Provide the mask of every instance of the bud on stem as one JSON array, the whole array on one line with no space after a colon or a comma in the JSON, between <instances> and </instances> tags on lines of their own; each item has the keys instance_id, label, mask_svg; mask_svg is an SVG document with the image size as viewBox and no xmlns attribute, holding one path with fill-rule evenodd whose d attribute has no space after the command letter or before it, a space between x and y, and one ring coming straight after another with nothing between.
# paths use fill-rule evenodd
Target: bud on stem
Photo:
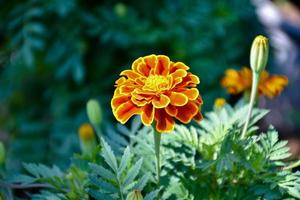
<instances>
[{"instance_id":1,"label":"bud on stem","mask_svg":"<svg viewBox=\"0 0 300 200\"><path fill-rule=\"evenodd\" d=\"M127 195L126 200L143 200L143 197L140 191L136 190L131 192Z\"/></svg>"},{"instance_id":2,"label":"bud on stem","mask_svg":"<svg viewBox=\"0 0 300 200\"><path fill-rule=\"evenodd\" d=\"M95 134L93 128L90 124L86 123L80 126L78 133L79 133L80 143L81 150L84 155L91 155L95 148L96 148L97 144Z\"/></svg>"},{"instance_id":3,"label":"bud on stem","mask_svg":"<svg viewBox=\"0 0 300 200\"><path fill-rule=\"evenodd\" d=\"M252 44L250 55L250 65L253 71L254 72L258 73L262 72L265 68L268 60L269 51L269 47L268 40L267 38L261 35L258 35L254 40Z\"/></svg>"}]
</instances>

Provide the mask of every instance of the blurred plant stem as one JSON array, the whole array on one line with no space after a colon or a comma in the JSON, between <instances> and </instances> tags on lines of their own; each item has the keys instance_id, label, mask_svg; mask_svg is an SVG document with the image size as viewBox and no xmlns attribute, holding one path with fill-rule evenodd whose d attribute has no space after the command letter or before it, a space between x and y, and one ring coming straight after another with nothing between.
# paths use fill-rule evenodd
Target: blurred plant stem
<instances>
[{"instance_id":1,"label":"blurred plant stem","mask_svg":"<svg viewBox=\"0 0 300 200\"><path fill-rule=\"evenodd\" d=\"M252 112L256 97L258 85L259 84L260 74L256 72L253 71L252 82L252 86L249 105L248 112L248 114L247 114L245 123L243 129L241 137L241 139L244 139L246 135L248 126L249 124L250 118L252 114Z\"/></svg>"},{"instance_id":2,"label":"blurred plant stem","mask_svg":"<svg viewBox=\"0 0 300 200\"><path fill-rule=\"evenodd\" d=\"M161 170L160 161L160 147L161 137L161 133L157 132L154 126L153 128L154 140L155 154L156 158L156 162L157 178L157 185L160 186L160 174Z\"/></svg>"}]
</instances>

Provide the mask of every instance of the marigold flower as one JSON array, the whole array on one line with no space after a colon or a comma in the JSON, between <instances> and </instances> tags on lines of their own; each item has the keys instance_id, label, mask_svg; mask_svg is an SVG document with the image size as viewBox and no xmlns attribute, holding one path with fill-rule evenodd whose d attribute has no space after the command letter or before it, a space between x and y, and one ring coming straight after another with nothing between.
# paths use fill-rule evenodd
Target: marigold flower
<instances>
[{"instance_id":1,"label":"marigold flower","mask_svg":"<svg viewBox=\"0 0 300 200\"><path fill-rule=\"evenodd\" d=\"M246 67L244 67L239 71L233 69L229 69L225 71L225 75L221 81L221 85L225 88L227 89L228 93L233 94L238 94L242 92L249 91L251 90L252 78L252 73L250 69ZM258 91L259 95L263 95L269 97L267 98L272 98L279 95L282 91L287 85L288 83L288 79L286 76L280 75L270 75L266 70L262 71L260 81L258 87Z\"/></svg>"},{"instance_id":2,"label":"marigold flower","mask_svg":"<svg viewBox=\"0 0 300 200\"><path fill-rule=\"evenodd\" d=\"M94 140L95 138L95 134L92 126L88 123L85 123L80 126L78 131L80 139L85 141Z\"/></svg>"},{"instance_id":3,"label":"marigold flower","mask_svg":"<svg viewBox=\"0 0 300 200\"><path fill-rule=\"evenodd\" d=\"M224 107L225 103L226 105L226 100L223 98L216 98L214 102L214 107L216 108L220 108Z\"/></svg>"},{"instance_id":4,"label":"marigold flower","mask_svg":"<svg viewBox=\"0 0 300 200\"><path fill-rule=\"evenodd\" d=\"M198 90L196 87L200 82L198 77L187 71L190 68L181 62L172 62L167 56L161 55L148 55L150 56L141 57L134 61L131 70L125 70L119 75L123 76L116 81L116 88L111 103L113 113L117 120L123 124L127 122L132 115L141 115L141 120L144 125L151 125L155 120L156 124L156 130L159 132L169 132L173 130L176 119L183 123L189 123L192 119L201 120L202 116L199 109L203 102Z\"/></svg>"}]
</instances>

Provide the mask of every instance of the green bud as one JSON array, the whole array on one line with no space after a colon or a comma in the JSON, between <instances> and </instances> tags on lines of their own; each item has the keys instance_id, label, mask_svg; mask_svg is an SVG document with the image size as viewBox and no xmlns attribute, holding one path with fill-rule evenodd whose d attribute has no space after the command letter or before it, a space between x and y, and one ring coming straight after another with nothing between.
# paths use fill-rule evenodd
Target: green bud
<instances>
[{"instance_id":1,"label":"green bud","mask_svg":"<svg viewBox=\"0 0 300 200\"><path fill-rule=\"evenodd\" d=\"M100 124L102 120L102 115L101 108L97 100L93 99L90 99L87 103L87 114L90 121L93 125L100 125Z\"/></svg>"},{"instance_id":2,"label":"green bud","mask_svg":"<svg viewBox=\"0 0 300 200\"><path fill-rule=\"evenodd\" d=\"M258 73L262 72L265 68L268 60L269 50L269 46L268 39L265 37L261 35L258 35L254 40L252 44L250 55L250 65L253 71L257 73Z\"/></svg>"},{"instance_id":3,"label":"green bud","mask_svg":"<svg viewBox=\"0 0 300 200\"><path fill-rule=\"evenodd\" d=\"M6 152L5 154L5 149L4 145L0 140L0 165L1 165L5 163L5 156Z\"/></svg>"},{"instance_id":4,"label":"green bud","mask_svg":"<svg viewBox=\"0 0 300 200\"><path fill-rule=\"evenodd\" d=\"M140 191L136 190L131 192L127 195L126 200L143 200L143 197Z\"/></svg>"},{"instance_id":5,"label":"green bud","mask_svg":"<svg viewBox=\"0 0 300 200\"><path fill-rule=\"evenodd\" d=\"M96 138L93 127L90 124L86 123L84 124L82 124L79 129L78 132L80 140L80 144L81 150L84 155L91 155L96 147L97 144L96 139Z\"/></svg>"},{"instance_id":6,"label":"green bud","mask_svg":"<svg viewBox=\"0 0 300 200\"><path fill-rule=\"evenodd\" d=\"M117 3L114 8L115 12L117 16L122 17L126 16L127 12L127 8L125 4L121 3Z\"/></svg>"}]
</instances>

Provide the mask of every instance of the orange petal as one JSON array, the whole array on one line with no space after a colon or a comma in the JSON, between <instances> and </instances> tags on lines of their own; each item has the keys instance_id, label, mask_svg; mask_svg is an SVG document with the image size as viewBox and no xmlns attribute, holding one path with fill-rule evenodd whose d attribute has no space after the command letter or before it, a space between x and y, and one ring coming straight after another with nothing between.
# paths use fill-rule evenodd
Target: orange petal
<instances>
[{"instance_id":1,"label":"orange petal","mask_svg":"<svg viewBox=\"0 0 300 200\"><path fill-rule=\"evenodd\" d=\"M133 85L129 85L125 84L126 85L123 85L119 87L121 95L122 94L128 94L132 92L135 88Z\"/></svg>"},{"instance_id":2,"label":"orange petal","mask_svg":"<svg viewBox=\"0 0 300 200\"><path fill-rule=\"evenodd\" d=\"M120 85L126 82L127 79L124 77L120 77L119 79L115 81L115 83L116 85Z\"/></svg>"},{"instance_id":3,"label":"orange petal","mask_svg":"<svg viewBox=\"0 0 300 200\"><path fill-rule=\"evenodd\" d=\"M142 109L138 107L130 101L126 101L128 102L124 103L118 107L114 113L114 115L119 122L123 124L127 122L130 118L131 117L136 114L140 114L141 110Z\"/></svg>"},{"instance_id":4,"label":"orange petal","mask_svg":"<svg viewBox=\"0 0 300 200\"><path fill-rule=\"evenodd\" d=\"M155 112L156 130L159 132L170 132L174 130L175 121L174 121L172 117L171 117L166 113L164 109L156 109Z\"/></svg>"},{"instance_id":5,"label":"orange petal","mask_svg":"<svg viewBox=\"0 0 300 200\"><path fill-rule=\"evenodd\" d=\"M158 59L158 63L155 69L155 74L157 75L161 75L165 76L168 75L170 66L170 59L166 56L162 55L158 55L160 56L157 56Z\"/></svg>"},{"instance_id":6,"label":"orange petal","mask_svg":"<svg viewBox=\"0 0 300 200\"><path fill-rule=\"evenodd\" d=\"M199 111L194 117L193 119L199 122L203 119L203 117L201 113Z\"/></svg>"},{"instance_id":7,"label":"orange petal","mask_svg":"<svg viewBox=\"0 0 300 200\"><path fill-rule=\"evenodd\" d=\"M143 107L144 106L148 103L150 102L144 99L137 99L133 96L132 95L131 100L132 102L139 107Z\"/></svg>"},{"instance_id":8,"label":"orange petal","mask_svg":"<svg viewBox=\"0 0 300 200\"><path fill-rule=\"evenodd\" d=\"M182 69L186 71L189 70L189 67L184 64L185 63L179 62L175 62L177 63L172 63L170 68L170 72L172 73L178 69Z\"/></svg>"},{"instance_id":9,"label":"orange petal","mask_svg":"<svg viewBox=\"0 0 300 200\"><path fill-rule=\"evenodd\" d=\"M141 57L139 57L139 58L135 60L132 64L132 69L133 71L138 72L138 65L143 62L143 58Z\"/></svg>"},{"instance_id":10,"label":"orange petal","mask_svg":"<svg viewBox=\"0 0 300 200\"><path fill-rule=\"evenodd\" d=\"M115 110L122 104L130 100L130 97L128 96L123 95L125 96L114 96L111 101L111 106L113 110Z\"/></svg>"},{"instance_id":11,"label":"orange petal","mask_svg":"<svg viewBox=\"0 0 300 200\"><path fill-rule=\"evenodd\" d=\"M147 77L148 77L151 69L149 65L148 67L148 65L144 63L140 63L137 67L137 71L141 74Z\"/></svg>"},{"instance_id":12,"label":"orange petal","mask_svg":"<svg viewBox=\"0 0 300 200\"><path fill-rule=\"evenodd\" d=\"M183 123L189 123L199 111L199 110L198 106L194 103L192 102L188 102L185 106L179 107L177 107L178 111L177 115L176 116L177 119Z\"/></svg>"},{"instance_id":13,"label":"orange petal","mask_svg":"<svg viewBox=\"0 0 300 200\"><path fill-rule=\"evenodd\" d=\"M177 80L176 79L185 77L187 74L187 72L186 71L182 69L179 69L177 70L170 75L173 77L173 80Z\"/></svg>"},{"instance_id":14,"label":"orange petal","mask_svg":"<svg viewBox=\"0 0 300 200\"><path fill-rule=\"evenodd\" d=\"M170 104L165 108L165 110L167 113L169 115L173 117L176 116L178 111L176 107Z\"/></svg>"},{"instance_id":15,"label":"orange petal","mask_svg":"<svg viewBox=\"0 0 300 200\"><path fill-rule=\"evenodd\" d=\"M194 88L190 88L192 89L187 89L182 92L183 94L187 96L189 100L196 100L199 95L199 93L198 89Z\"/></svg>"},{"instance_id":16,"label":"orange petal","mask_svg":"<svg viewBox=\"0 0 300 200\"><path fill-rule=\"evenodd\" d=\"M185 95L181 93L173 92L171 92L170 99L170 103L175 106L182 106L186 104L187 104L188 100L188 97Z\"/></svg>"},{"instance_id":17,"label":"orange petal","mask_svg":"<svg viewBox=\"0 0 300 200\"><path fill-rule=\"evenodd\" d=\"M157 64L157 59L156 55L152 55L154 54L147 56L143 57L145 63L152 69L154 69Z\"/></svg>"},{"instance_id":18,"label":"orange petal","mask_svg":"<svg viewBox=\"0 0 300 200\"><path fill-rule=\"evenodd\" d=\"M169 97L163 94L159 94L161 95L158 97L154 97L152 101L153 106L156 108L165 108L170 102L170 101Z\"/></svg>"},{"instance_id":19,"label":"orange petal","mask_svg":"<svg viewBox=\"0 0 300 200\"><path fill-rule=\"evenodd\" d=\"M154 115L155 111L154 106L153 108L152 104L148 104L144 106L142 110L141 119L141 120L143 123L143 124L147 126L147 125L151 125L154 119Z\"/></svg>"},{"instance_id":20,"label":"orange petal","mask_svg":"<svg viewBox=\"0 0 300 200\"><path fill-rule=\"evenodd\" d=\"M130 79L135 80L135 79L140 77L141 76L137 73L131 70L125 70L123 71L122 71L120 75L128 77Z\"/></svg>"}]
</instances>

